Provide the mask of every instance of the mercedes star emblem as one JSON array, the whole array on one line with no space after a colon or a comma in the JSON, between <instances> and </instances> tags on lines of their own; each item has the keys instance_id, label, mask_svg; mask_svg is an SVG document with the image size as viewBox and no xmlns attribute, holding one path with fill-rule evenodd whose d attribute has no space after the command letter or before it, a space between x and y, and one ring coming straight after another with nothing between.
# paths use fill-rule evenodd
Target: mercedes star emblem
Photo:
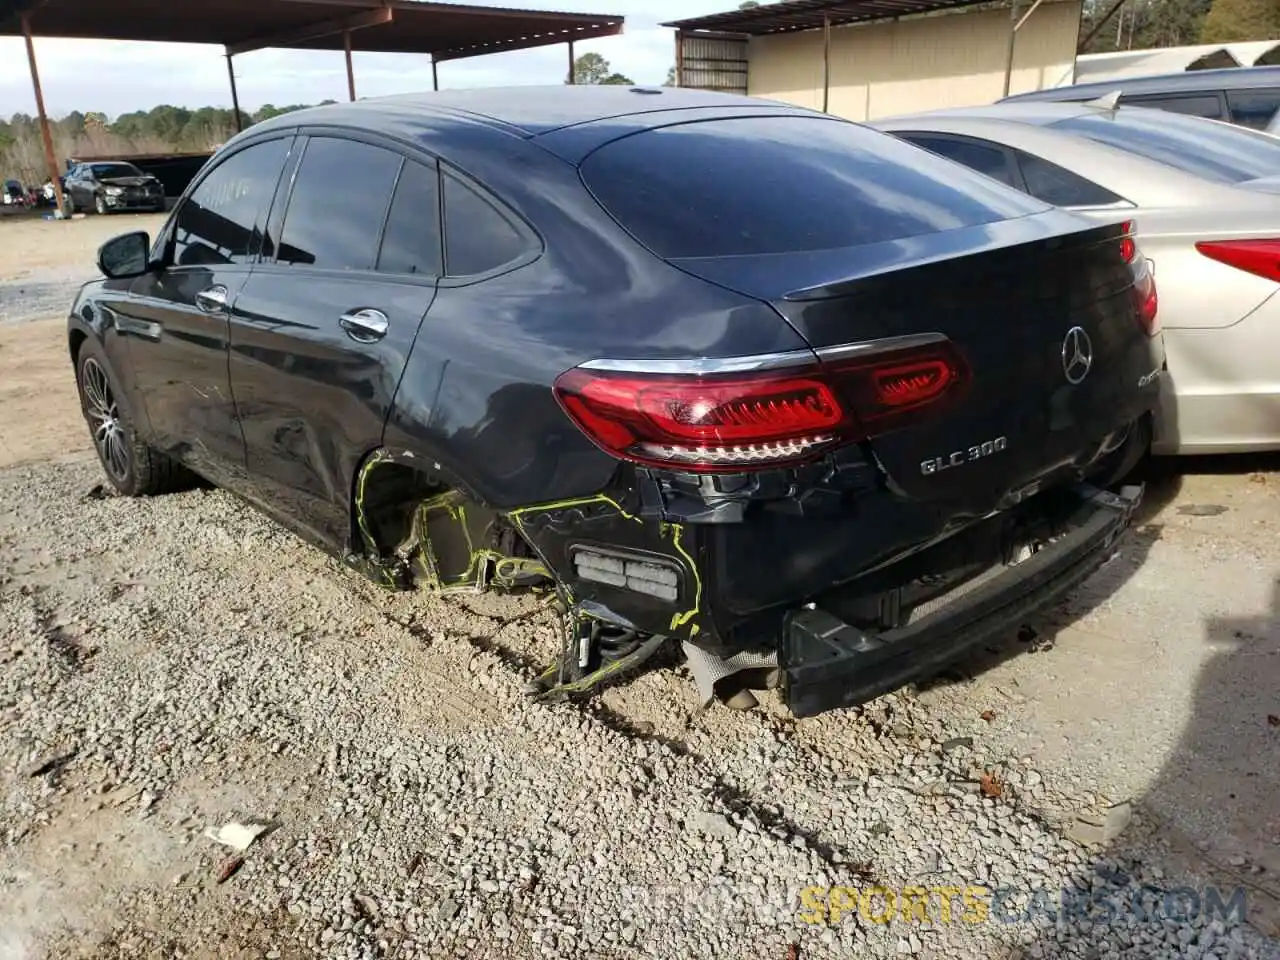
<instances>
[{"instance_id":1,"label":"mercedes star emblem","mask_svg":"<svg viewBox=\"0 0 1280 960\"><path fill-rule=\"evenodd\" d=\"M1065 376L1069 384L1079 384L1087 377L1093 365L1093 345L1087 333L1077 325L1068 331L1062 345L1061 359Z\"/></svg>"}]
</instances>

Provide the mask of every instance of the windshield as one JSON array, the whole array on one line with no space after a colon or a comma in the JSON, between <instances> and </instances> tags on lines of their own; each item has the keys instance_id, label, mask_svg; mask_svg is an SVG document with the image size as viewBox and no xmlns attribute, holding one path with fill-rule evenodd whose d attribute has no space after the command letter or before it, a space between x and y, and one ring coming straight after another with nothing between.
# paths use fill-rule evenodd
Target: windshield
<instances>
[{"instance_id":1,"label":"windshield","mask_svg":"<svg viewBox=\"0 0 1280 960\"><path fill-rule=\"evenodd\" d=\"M1094 113L1056 122L1051 127L1079 135L1216 182L1237 183L1280 174L1280 139L1232 125L1168 112L1138 108L1122 108L1115 111Z\"/></svg>"},{"instance_id":2,"label":"windshield","mask_svg":"<svg viewBox=\"0 0 1280 960\"><path fill-rule=\"evenodd\" d=\"M725 119L681 124L618 139L595 151L581 167L587 187L618 222L657 255L666 258L743 256L847 248L985 224L1040 213L1049 207L995 181L883 133L848 122L818 117L778 116Z\"/></svg>"},{"instance_id":3,"label":"windshield","mask_svg":"<svg viewBox=\"0 0 1280 960\"><path fill-rule=\"evenodd\" d=\"M131 177L137 177L143 175L139 169L128 163L117 162L113 163L96 163L91 165L92 172L98 178Z\"/></svg>"}]
</instances>

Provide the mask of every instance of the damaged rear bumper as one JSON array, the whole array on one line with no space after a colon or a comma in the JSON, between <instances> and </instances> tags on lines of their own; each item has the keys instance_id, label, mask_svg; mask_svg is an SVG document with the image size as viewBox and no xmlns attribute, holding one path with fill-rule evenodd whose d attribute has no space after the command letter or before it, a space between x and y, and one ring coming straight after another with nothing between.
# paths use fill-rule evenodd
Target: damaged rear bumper
<instances>
[{"instance_id":1,"label":"damaged rear bumper","mask_svg":"<svg viewBox=\"0 0 1280 960\"><path fill-rule=\"evenodd\" d=\"M1119 495L1083 485L1076 490L1081 502L1066 522L1063 534L1018 564L999 568L960 586L927 605L908 624L881 632L861 629L814 605L794 611L787 617L781 645L782 689L789 709L797 717L811 716L828 710L857 705L904 684L929 676L981 643L1011 629L1082 582L1101 566L1128 525L1141 499L1142 487L1127 488Z\"/></svg>"}]
</instances>

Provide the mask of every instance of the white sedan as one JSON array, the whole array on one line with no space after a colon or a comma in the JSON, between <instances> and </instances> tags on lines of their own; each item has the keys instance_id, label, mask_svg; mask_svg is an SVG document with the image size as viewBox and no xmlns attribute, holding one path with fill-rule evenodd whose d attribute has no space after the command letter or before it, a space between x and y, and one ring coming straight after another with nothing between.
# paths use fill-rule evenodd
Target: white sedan
<instances>
[{"instance_id":1,"label":"white sedan","mask_svg":"<svg viewBox=\"0 0 1280 960\"><path fill-rule=\"evenodd\" d=\"M1169 367L1154 428L1154 454L1222 453L1280 450L1280 138L1225 123L1136 107L1031 101L958 109L876 121L871 125L995 178L1048 203L1109 221L1128 211L1136 225L1141 248L1154 265Z\"/></svg>"}]
</instances>

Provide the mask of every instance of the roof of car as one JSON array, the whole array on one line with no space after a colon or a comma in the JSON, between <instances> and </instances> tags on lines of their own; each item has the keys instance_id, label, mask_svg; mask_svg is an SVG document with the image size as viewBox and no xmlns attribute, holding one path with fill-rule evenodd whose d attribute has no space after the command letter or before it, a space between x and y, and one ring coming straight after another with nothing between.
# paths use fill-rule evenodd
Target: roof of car
<instances>
[{"instance_id":1,"label":"roof of car","mask_svg":"<svg viewBox=\"0 0 1280 960\"><path fill-rule=\"evenodd\" d=\"M1014 95L1002 101L1078 100L1093 99L1119 89L1126 95L1189 92L1208 90L1252 88L1280 86L1280 66L1259 66L1187 71L1142 77L1119 77L1114 79L1047 89Z\"/></svg>"},{"instance_id":2,"label":"roof of car","mask_svg":"<svg viewBox=\"0 0 1280 960\"><path fill-rule=\"evenodd\" d=\"M357 124L370 121L380 110L443 117L467 116L532 138L565 127L625 116L676 110L743 106L757 109L770 103L756 98L684 88L611 85L567 85L468 89L389 96L347 103L337 103L284 114L265 123L276 125L331 122Z\"/></svg>"},{"instance_id":3,"label":"roof of car","mask_svg":"<svg viewBox=\"0 0 1280 960\"><path fill-rule=\"evenodd\" d=\"M1000 101L994 104L946 109L887 118L871 122L871 126L888 129L909 129L913 123L931 120L965 119L1006 121L1036 126L1046 126L1060 121L1107 109L1076 102L1069 103L1041 101L1017 102ZM1126 111L1144 108L1136 107L1119 107Z\"/></svg>"}]
</instances>

